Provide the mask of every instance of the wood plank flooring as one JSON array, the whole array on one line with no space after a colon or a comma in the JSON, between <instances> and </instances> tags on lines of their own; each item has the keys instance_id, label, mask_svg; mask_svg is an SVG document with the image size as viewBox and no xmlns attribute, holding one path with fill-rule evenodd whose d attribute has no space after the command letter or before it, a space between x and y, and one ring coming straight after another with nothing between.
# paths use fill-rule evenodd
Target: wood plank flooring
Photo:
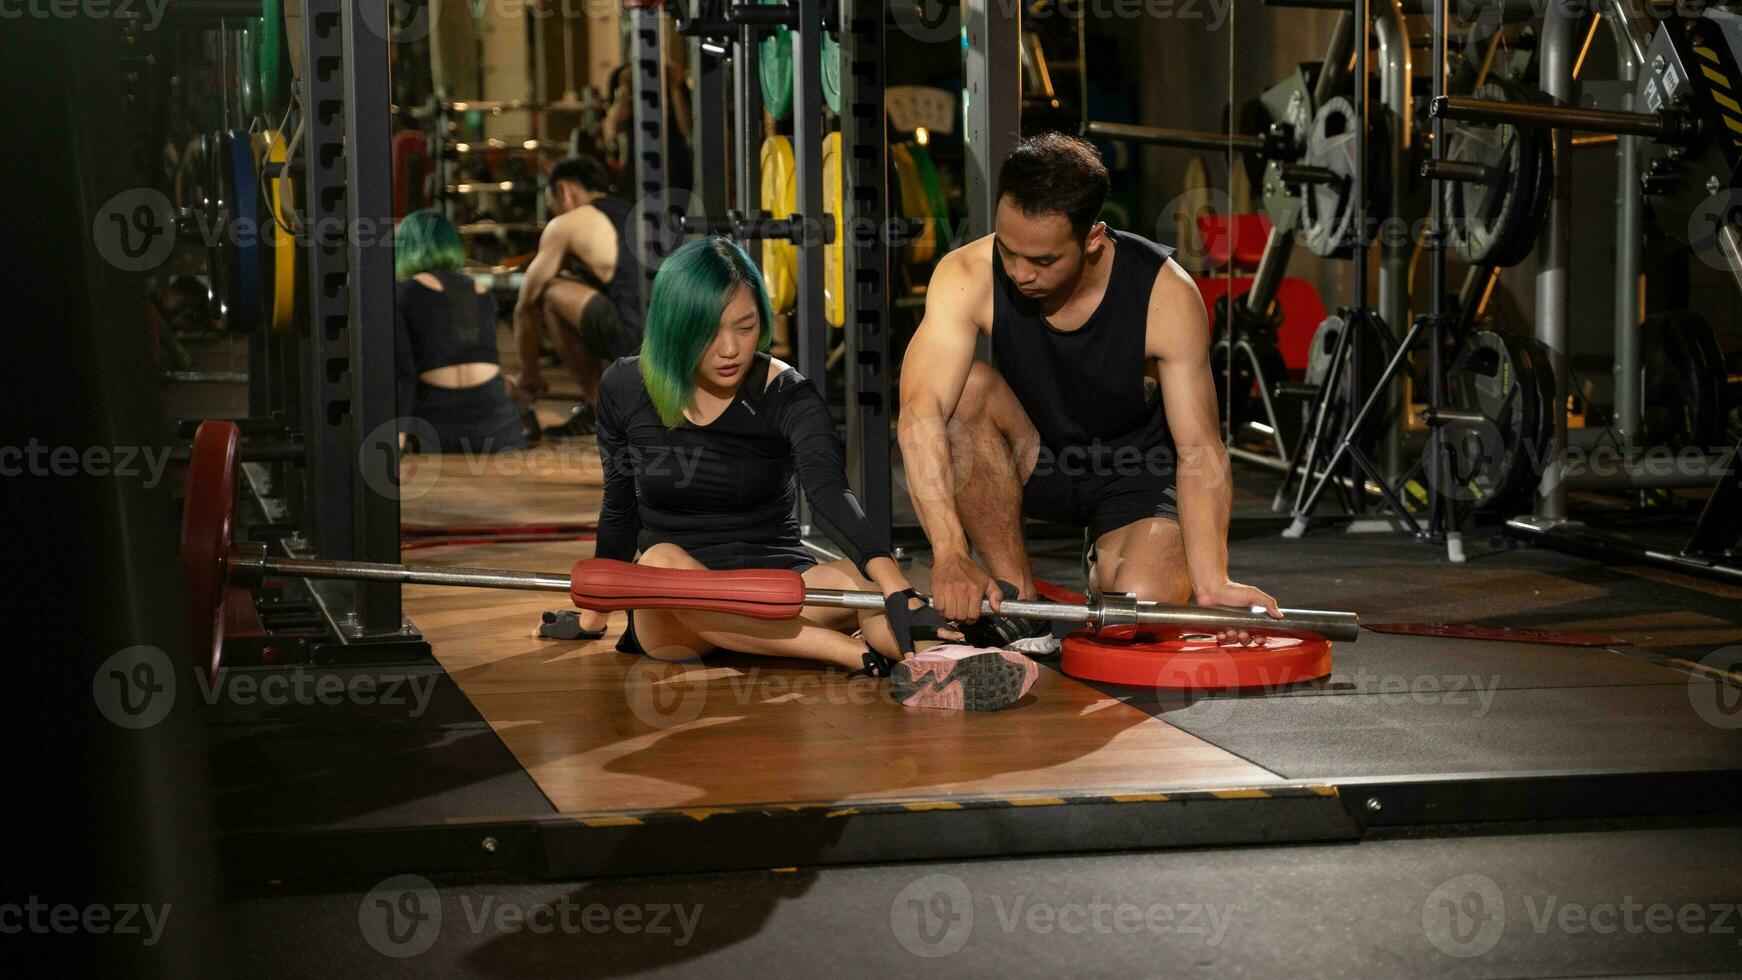
<instances>
[{"instance_id":1,"label":"wood plank flooring","mask_svg":"<svg viewBox=\"0 0 1742 980\"><path fill-rule=\"evenodd\" d=\"M1263 785L1279 777L1047 668L1025 702L996 713L964 713L904 708L886 700L878 683L793 661L720 653L699 664L663 664L614 651L624 616L614 616L606 639L592 642L546 641L535 636L541 610L568 608L559 594L408 586L404 608L431 641L437 657L554 804L563 812L975 796L1039 796L1067 792L1119 792ZM540 448L517 458L426 457L409 462L401 484L410 489L401 518L408 523L509 523L592 520L600 497L598 461L590 441L571 441L558 449ZM590 541L438 547L406 552L407 561L565 572L575 559L591 555Z\"/></svg>"}]
</instances>

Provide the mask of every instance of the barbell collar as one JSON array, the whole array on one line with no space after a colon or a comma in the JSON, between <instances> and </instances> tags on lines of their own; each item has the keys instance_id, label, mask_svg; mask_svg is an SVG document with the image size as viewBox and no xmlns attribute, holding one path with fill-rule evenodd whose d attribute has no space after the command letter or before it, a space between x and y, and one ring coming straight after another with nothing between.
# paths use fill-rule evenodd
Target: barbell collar
<instances>
[{"instance_id":1,"label":"barbell collar","mask_svg":"<svg viewBox=\"0 0 1742 980\"><path fill-rule=\"evenodd\" d=\"M1144 605L1154 605L1140 602L1133 596L1115 595L1102 595L1094 607L1098 615L1094 621L1094 625L1097 630L1104 630L1112 627L1128 625L1135 626L1141 623L1140 614Z\"/></svg>"},{"instance_id":2,"label":"barbell collar","mask_svg":"<svg viewBox=\"0 0 1742 980\"><path fill-rule=\"evenodd\" d=\"M264 563L267 556L267 548L265 544L256 542L234 542L226 559L226 579L231 585L253 587L258 585L263 576Z\"/></svg>"}]
</instances>

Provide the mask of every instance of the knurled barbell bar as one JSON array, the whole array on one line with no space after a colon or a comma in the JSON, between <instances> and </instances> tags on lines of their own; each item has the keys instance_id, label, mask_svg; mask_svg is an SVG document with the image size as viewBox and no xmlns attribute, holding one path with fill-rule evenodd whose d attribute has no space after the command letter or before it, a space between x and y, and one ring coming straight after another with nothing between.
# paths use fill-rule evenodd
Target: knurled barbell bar
<instances>
[{"instance_id":1,"label":"knurled barbell bar","mask_svg":"<svg viewBox=\"0 0 1742 980\"><path fill-rule=\"evenodd\" d=\"M653 568L609 559L580 559L567 574L460 567L426 566L270 556L263 545L234 541L239 499L239 430L234 423L212 419L199 425L190 454L181 536L182 562L190 634L196 656L206 656L214 677L221 662L224 625L223 593L232 584L251 584L266 575L568 593L576 606L603 613L634 609L686 609L722 612L769 620L794 619L805 606L882 610L885 598L876 592L807 588L801 574L783 569L715 571ZM1090 603L1004 600L998 612L1012 618L1074 622L1124 641L1123 649L1142 653L1150 630L1189 640L1208 630L1243 629L1305 640L1323 648L1328 670L1328 639L1357 640L1360 620L1351 612L1284 609L1282 622L1256 612L1196 606L1166 605L1119 596L1103 596ZM982 602L982 615L994 612L989 602Z\"/></svg>"}]
</instances>

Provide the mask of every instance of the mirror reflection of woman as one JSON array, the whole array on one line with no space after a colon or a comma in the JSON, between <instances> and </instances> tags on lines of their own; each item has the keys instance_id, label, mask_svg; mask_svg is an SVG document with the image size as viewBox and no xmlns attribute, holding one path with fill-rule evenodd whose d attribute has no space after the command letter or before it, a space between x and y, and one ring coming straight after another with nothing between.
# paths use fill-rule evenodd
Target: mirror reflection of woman
<instances>
[{"instance_id":1,"label":"mirror reflection of woman","mask_svg":"<svg viewBox=\"0 0 1742 980\"><path fill-rule=\"evenodd\" d=\"M885 534L869 523L849 486L834 424L818 389L789 366L767 355L773 317L760 275L742 249L723 238L690 241L664 260L653 286L641 354L616 361L601 381L597 435L606 478L595 556L676 569L784 568L800 572L809 589L876 590L886 598L883 611L808 607L793 621L768 621L721 613L680 610L635 611L618 649L668 659L690 659L718 648L823 662L890 681L891 695L904 704L993 710L1017 701L1035 681L1037 666L1019 653L932 641L961 639L915 592L891 556ZM801 481L815 521L848 557L819 564L802 545L793 508ZM605 616L583 611L581 628L602 634Z\"/></svg>"},{"instance_id":2,"label":"mirror reflection of woman","mask_svg":"<svg viewBox=\"0 0 1742 980\"><path fill-rule=\"evenodd\" d=\"M460 272L465 259L460 237L451 223L436 210L426 209L407 214L395 231L396 396L402 446L407 442L408 423L418 419L434 431L437 444L411 447L421 451L489 453L526 447L522 422L500 370L495 299L477 282Z\"/></svg>"}]
</instances>

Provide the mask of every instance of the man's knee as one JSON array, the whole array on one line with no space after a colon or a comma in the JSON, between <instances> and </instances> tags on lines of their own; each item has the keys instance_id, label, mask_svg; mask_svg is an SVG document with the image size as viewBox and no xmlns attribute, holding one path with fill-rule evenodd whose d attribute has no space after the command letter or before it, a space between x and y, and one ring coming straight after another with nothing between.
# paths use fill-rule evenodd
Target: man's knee
<instances>
[{"instance_id":1,"label":"man's knee","mask_svg":"<svg viewBox=\"0 0 1742 980\"><path fill-rule=\"evenodd\" d=\"M1101 585L1102 591L1113 593L1133 593L1137 600L1172 605L1183 605L1190 601L1192 594L1192 585L1189 575L1182 569L1142 575L1132 575L1123 580L1115 573L1112 585Z\"/></svg>"},{"instance_id":2,"label":"man's knee","mask_svg":"<svg viewBox=\"0 0 1742 980\"><path fill-rule=\"evenodd\" d=\"M546 335L553 343L560 342L568 331L573 330L573 325L568 322L557 308L557 304L548 301L541 304L540 311Z\"/></svg>"},{"instance_id":3,"label":"man's knee","mask_svg":"<svg viewBox=\"0 0 1742 980\"><path fill-rule=\"evenodd\" d=\"M1000 373L989 364L976 360L973 364L951 427L952 437L967 439L981 459L995 461L999 472L1005 474L1014 473L1024 482L1035 465L1039 444L1038 436L1019 401Z\"/></svg>"},{"instance_id":4,"label":"man's knee","mask_svg":"<svg viewBox=\"0 0 1742 980\"><path fill-rule=\"evenodd\" d=\"M1193 591L1191 578L1186 565L1182 532L1176 522L1163 518L1153 518L1103 536L1097 543L1097 561L1093 572L1100 592L1135 593L1140 600L1171 604L1182 604L1189 601Z\"/></svg>"},{"instance_id":5,"label":"man's knee","mask_svg":"<svg viewBox=\"0 0 1742 980\"><path fill-rule=\"evenodd\" d=\"M636 563L641 565L662 568L695 568L700 564L680 546L667 542L659 542L643 551Z\"/></svg>"},{"instance_id":6,"label":"man's knee","mask_svg":"<svg viewBox=\"0 0 1742 980\"><path fill-rule=\"evenodd\" d=\"M972 364L953 417L967 424L992 419L996 414L996 406L1002 394L1008 390L1008 385L994 367L986 362L976 359Z\"/></svg>"}]
</instances>

